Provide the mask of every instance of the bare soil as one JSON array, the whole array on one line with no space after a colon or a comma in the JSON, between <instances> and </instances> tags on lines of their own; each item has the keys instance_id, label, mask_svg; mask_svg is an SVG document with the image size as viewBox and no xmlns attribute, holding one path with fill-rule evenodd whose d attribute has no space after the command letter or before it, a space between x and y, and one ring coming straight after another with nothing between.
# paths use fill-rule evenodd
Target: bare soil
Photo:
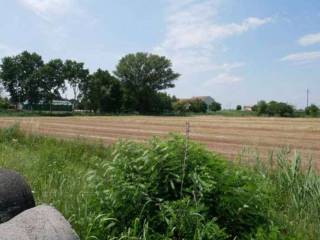
<instances>
[{"instance_id":1,"label":"bare soil","mask_svg":"<svg viewBox=\"0 0 320 240\"><path fill-rule=\"evenodd\" d=\"M120 138L144 141L153 136L166 137L171 132L184 133L186 122L189 121L191 126L191 139L198 141L206 145L215 152L223 154L232 159L239 157L239 153L250 152L252 153L257 152L262 158L266 158L272 151L276 151L283 148L289 148L293 151L297 151L302 154L305 159L311 158L320 166L320 119L286 118L235 117L207 116L181 117L116 116L114 117L10 117L0 118L0 127L6 127L14 124L18 122L23 130L29 133L41 134L63 138L82 138L92 140L97 140L107 144L113 143Z\"/></svg>"}]
</instances>

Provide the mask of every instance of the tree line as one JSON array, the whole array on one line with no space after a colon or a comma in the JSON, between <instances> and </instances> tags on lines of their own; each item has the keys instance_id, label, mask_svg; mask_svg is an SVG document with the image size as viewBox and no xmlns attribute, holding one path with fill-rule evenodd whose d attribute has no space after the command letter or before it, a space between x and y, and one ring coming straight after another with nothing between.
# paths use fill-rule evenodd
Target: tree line
<instances>
[{"instance_id":1,"label":"tree line","mask_svg":"<svg viewBox=\"0 0 320 240\"><path fill-rule=\"evenodd\" d=\"M294 106L283 102L272 101L268 102L262 100L255 104L252 108L252 110L258 114L256 115L262 116L260 115L270 116L291 117L292 117L296 116L297 112L297 111ZM304 111L304 115L315 117L319 116L320 111L319 107L314 104L310 104L312 105L306 107Z\"/></svg>"},{"instance_id":2,"label":"tree line","mask_svg":"<svg viewBox=\"0 0 320 240\"><path fill-rule=\"evenodd\" d=\"M186 113L205 113L209 111L213 112L220 111L222 108L222 104L214 100L213 101L210 105L207 105L202 99L198 98L194 98L174 101L173 106L173 111L177 113L185 114Z\"/></svg>"},{"instance_id":3,"label":"tree line","mask_svg":"<svg viewBox=\"0 0 320 240\"><path fill-rule=\"evenodd\" d=\"M20 54L3 58L0 65L0 77L1 83L10 96L11 103L17 105L26 101L30 104L38 104L41 100L49 104L56 100L62 99L62 95L67 89L68 84L71 88L73 93L73 103L76 108L88 110L95 112L109 112L113 113L126 112L153 113L161 113L172 110L172 103L178 99L163 92L163 90L174 87L174 82L181 75L173 71L171 61L165 57L147 53L141 53L129 54L123 57L116 66L116 70L112 73L106 70L99 69L95 72L90 74L89 70L84 67L84 63L70 60L53 59L45 63L40 55L36 53L31 53L25 51Z\"/></svg>"}]
</instances>

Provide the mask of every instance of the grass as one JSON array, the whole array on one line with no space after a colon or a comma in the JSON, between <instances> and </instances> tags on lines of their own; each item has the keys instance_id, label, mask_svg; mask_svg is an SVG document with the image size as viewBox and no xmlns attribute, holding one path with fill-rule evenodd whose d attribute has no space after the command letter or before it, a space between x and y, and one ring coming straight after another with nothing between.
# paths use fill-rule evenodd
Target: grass
<instances>
[{"instance_id":1,"label":"grass","mask_svg":"<svg viewBox=\"0 0 320 240\"><path fill-rule=\"evenodd\" d=\"M250 111L246 111L230 110L220 110L222 111L213 112L209 112L208 115L224 116L229 117L245 117L258 116L256 112Z\"/></svg>"},{"instance_id":2,"label":"grass","mask_svg":"<svg viewBox=\"0 0 320 240\"><path fill-rule=\"evenodd\" d=\"M82 239L245 239L267 240L320 239L320 178L310 165L305 166L298 153L292 160L288 151L283 150L270 156L270 162L261 162L258 157L254 157L256 164L250 168L243 160L241 164L228 162L222 157L206 150L203 146L191 142L186 148L185 139L179 136L173 136L167 140L152 139L148 144L143 144L121 141L110 147L106 147L101 144L90 144L77 140L66 141L45 137L25 135L16 127L0 130L0 166L18 171L25 176L32 187L38 205L44 203L52 205L59 209L70 222ZM183 160L187 150L187 160L184 166Z\"/></svg>"},{"instance_id":3,"label":"grass","mask_svg":"<svg viewBox=\"0 0 320 240\"><path fill-rule=\"evenodd\" d=\"M137 113L121 113L117 114L113 113L104 113L98 114L100 113L80 112L60 112L38 111L24 111L6 110L0 109L0 117L24 117L47 116L61 117L74 116L125 116L140 115ZM259 116L256 112L250 111L226 110L220 110L222 111L203 113L185 113L181 114L179 113L171 112L155 114L148 114L148 116L187 116L208 115L216 116L237 117L268 117L267 115L263 115ZM317 118L310 116L306 115L304 111L296 110L293 117L298 118Z\"/></svg>"},{"instance_id":4,"label":"grass","mask_svg":"<svg viewBox=\"0 0 320 240\"><path fill-rule=\"evenodd\" d=\"M54 116L58 117L69 116L74 116L75 114L76 113L70 112L56 112L38 111L25 111L7 110L1 110L0 108L0 117L25 117L44 116Z\"/></svg>"},{"instance_id":5,"label":"grass","mask_svg":"<svg viewBox=\"0 0 320 240\"><path fill-rule=\"evenodd\" d=\"M37 204L46 203L56 207L69 219L80 236L86 236L89 230L90 212L87 211L87 204L93 193L88 189L88 185L86 179L86 175L90 169L96 169L96 164L105 159L110 159L110 150L100 145L88 145L80 141L62 141L49 138L34 136L27 136L21 133L17 127L1 130L0 137L0 166L4 168L13 169L19 172L26 177L31 186L35 196Z\"/></svg>"}]
</instances>

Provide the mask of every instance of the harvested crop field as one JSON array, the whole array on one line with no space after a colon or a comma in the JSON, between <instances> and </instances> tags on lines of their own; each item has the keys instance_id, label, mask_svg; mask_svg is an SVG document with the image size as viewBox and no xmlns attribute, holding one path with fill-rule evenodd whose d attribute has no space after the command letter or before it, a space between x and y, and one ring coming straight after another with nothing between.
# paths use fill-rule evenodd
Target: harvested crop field
<instances>
[{"instance_id":1,"label":"harvested crop field","mask_svg":"<svg viewBox=\"0 0 320 240\"><path fill-rule=\"evenodd\" d=\"M131 139L139 141L145 140L153 136L165 137L170 132L174 132L185 133L186 121L189 121L191 126L191 139L198 141L206 145L212 150L225 155L233 159L246 149L252 152L258 151L262 157L266 157L273 150L285 147L289 147L293 150L297 150L305 157L311 157L320 164L320 119L261 118L255 117L231 117L209 116L179 117L158 117L136 116L117 116L111 117L108 116L104 117L8 117L0 118L0 127L6 127L18 123L23 130L29 133L41 134L63 138L83 138L93 140L98 140L108 144L112 143L121 138Z\"/></svg>"}]
</instances>

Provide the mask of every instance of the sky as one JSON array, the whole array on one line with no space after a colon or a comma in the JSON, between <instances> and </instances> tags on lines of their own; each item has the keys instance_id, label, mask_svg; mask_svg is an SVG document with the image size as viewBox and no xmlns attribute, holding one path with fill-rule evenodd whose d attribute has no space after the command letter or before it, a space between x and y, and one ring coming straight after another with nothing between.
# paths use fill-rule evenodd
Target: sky
<instances>
[{"instance_id":1,"label":"sky","mask_svg":"<svg viewBox=\"0 0 320 240\"><path fill-rule=\"evenodd\" d=\"M274 100L287 102L301 108L306 105L306 89L310 89L310 102L320 105L320 0L144 0L0 0L0 58L17 54L25 50L42 55L45 61L55 58L72 59L83 62L93 72L99 68L114 71L119 59L128 53L149 52L165 56L171 60L175 71L182 75L175 83L176 87L166 92L182 98L197 96L211 96L223 104L223 108L232 108L237 105L251 105L260 100Z\"/></svg>"}]
</instances>

